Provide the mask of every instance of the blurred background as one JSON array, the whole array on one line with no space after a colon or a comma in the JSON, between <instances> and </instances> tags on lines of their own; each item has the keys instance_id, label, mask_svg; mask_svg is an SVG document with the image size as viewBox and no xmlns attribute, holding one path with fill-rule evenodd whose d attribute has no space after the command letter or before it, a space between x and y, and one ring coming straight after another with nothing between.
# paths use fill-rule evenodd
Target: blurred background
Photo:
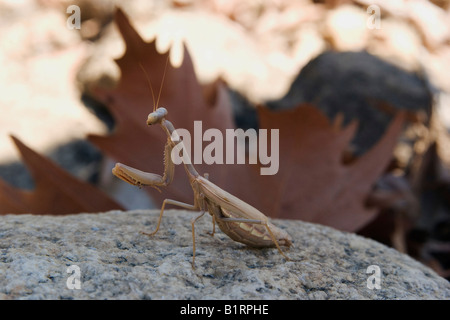
<instances>
[{"instance_id":1,"label":"blurred background","mask_svg":"<svg viewBox=\"0 0 450 320\"><path fill-rule=\"evenodd\" d=\"M446 131L450 130L450 0L398 0L383 1L379 0L166 0L92 1L36 0L0 0L0 178L16 188L31 190L34 184L11 139L11 133L36 151L52 159L60 166L82 180L94 183L117 199L128 209L152 206L150 200L134 189L129 193L124 186L114 188L110 172L111 162L85 139L87 134L105 135L113 129L114 121L105 108L94 98L94 87L112 88L121 76L114 60L122 55L125 47L113 22L113 16L116 4L124 10L142 37L147 41L157 38L157 48L163 52L172 46L171 59L174 64L182 62L182 42L189 49L199 81L205 85L221 77L228 85L235 108L247 108L252 105L265 104L273 108L282 108L286 105L308 101L317 102L330 117L336 115L335 97L355 100L352 92L381 90L379 94L389 96L394 105L414 111L417 118L429 117L432 109ZM440 230L446 242L438 248L444 255L440 262L449 260L450 222L447 210ZM365 152L379 137L367 137L363 132L355 151ZM372 127L367 121L366 131L375 132L378 126ZM450 155L441 153L445 163L450 164ZM241 119L244 127L253 123L251 119ZM72 5L80 8L78 19ZM364 52L355 56L347 53ZM350 108L342 112L353 113ZM449 143L444 150L450 150Z\"/></svg>"}]
</instances>

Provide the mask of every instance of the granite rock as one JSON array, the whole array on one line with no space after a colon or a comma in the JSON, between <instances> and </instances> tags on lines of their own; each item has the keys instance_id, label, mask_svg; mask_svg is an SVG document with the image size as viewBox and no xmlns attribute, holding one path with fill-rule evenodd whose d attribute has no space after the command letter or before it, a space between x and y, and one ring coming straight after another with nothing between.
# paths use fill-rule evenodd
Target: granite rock
<instances>
[{"instance_id":1,"label":"granite rock","mask_svg":"<svg viewBox=\"0 0 450 320\"><path fill-rule=\"evenodd\" d=\"M212 230L211 220L205 216L196 223L196 268L192 269L192 237L190 221L195 213L177 210L167 210L158 233L152 239L139 231L152 231L156 224L159 212L155 210L136 210L127 212L117 211L95 214L80 214L63 216L9 215L0 217L0 299L450 299L450 283L427 267L407 256L372 240L319 225L289 220L274 220L275 224L288 232L294 240L294 246L285 251L293 261L285 261L275 248L253 249L233 241L218 229L214 237L207 234Z\"/></svg>"}]
</instances>

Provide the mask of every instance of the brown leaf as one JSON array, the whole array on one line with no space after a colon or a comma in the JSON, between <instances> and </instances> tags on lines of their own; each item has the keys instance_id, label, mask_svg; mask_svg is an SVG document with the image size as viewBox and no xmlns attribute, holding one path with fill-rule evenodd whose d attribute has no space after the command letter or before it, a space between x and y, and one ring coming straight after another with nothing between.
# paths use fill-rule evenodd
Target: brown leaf
<instances>
[{"instance_id":1,"label":"brown leaf","mask_svg":"<svg viewBox=\"0 0 450 320\"><path fill-rule=\"evenodd\" d=\"M272 112L263 108L259 110L261 128L280 128L280 168L277 175L262 177L251 187L261 189L261 185L270 188L270 196L260 197L266 209L272 217L298 219L332 226L342 230L355 231L372 220L377 213L376 208L365 208L365 200L375 182L385 169L392 157L392 152L402 128L404 113L399 113L395 118L381 140L370 150L361 157L355 159L349 163L344 162L343 157L347 148L357 129L357 123L353 122L345 128L340 128L330 122L327 117L316 108L309 105L302 105L294 109L280 112Z\"/></svg>"},{"instance_id":2,"label":"brown leaf","mask_svg":"<svg viewBox=\"0 0 450 320\"><path fill-rule=\"evenodd\" d=\"M30 149L17 138L12 136L13 141L20 152L23 160L29 169L35 181L35 190L31 191L26 191L14 188L4 182L0 178L0 214L17 213L51 214L56 215L83 212L100 212L115 209L119 209L122 207L111 199L97 188L87 183L78 180L57 166L49 160Z\"/></svg>"},{"instance_id":3,"label":"brown leaf","mask_svg":"<svg viewBox=\"0 0 450 320\"><path fill-rule=\"evenodd\" d=\"M260 176L260 165L209 165L203 164L195 165L200 173L209 172L211 181L272 217L299 219L330 225L340 229L354 231L372 220L376 214L376 209L365 207L365 201L374 183L390 161L393 149L402 126L404 115L398 114L381 140L369 151L361 157L350 161L343 159L357 127L356 122L342 129L338 120L332 123L317 109L311 106L300 106L291 110L275 112L263 108L259 109L260 129L280 129L279 158L279 172L272 176ZM90 140L116 160L144 171L161 173L163 169L162 153L166 138L160 128L147 127L145 121L152 110L151 97L144 74L139 67L139 61L148 70L153 88L159 88L167 55L157 53L155 42L145 43L130 24L121 10L116 12L116 20L127 47L125 55L117 61L123 75L116 89L99 93L102 100L108 104L117 122L117 130L109 137L90 136ZM218 86L214 107L205 102L201 87L196 79L189 53L185 50L183 65L176 69L169 65L160 103L169 111L168 118L176 128L186 128L192 135L194 120L202 120L203 130L214 127L224 133L226 129L234 129L230 105L222 87ZM150 195L161 202L165 198L192 203L192 192L182 166L177 166L174 183L160 193L148 187ZM208 90L210 98L215 96Z\"/></svg>"}]
</instances>

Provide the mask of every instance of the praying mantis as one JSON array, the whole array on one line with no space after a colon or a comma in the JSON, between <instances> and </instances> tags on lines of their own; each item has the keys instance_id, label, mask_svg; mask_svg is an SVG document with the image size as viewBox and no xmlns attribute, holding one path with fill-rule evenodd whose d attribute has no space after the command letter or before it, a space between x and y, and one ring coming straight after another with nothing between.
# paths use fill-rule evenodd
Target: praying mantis
<instances>
[{"instance_id":1,"label":"praying mantis","mask_svg":"<svg viewBox=\"0 0 450 320\"><path fill-rule=\"evenodd\" d=\"M223 232L233 240L256 248L269 247L276 247L280 253L286 260L290 260L282 250L281 246L291 247L292 240L288 233L272 224L267 216L252 206L209 181L207 173L202 177L196 170L185 152L183 152L183 164L194 194L194 204L189 204L170 199L164 199L155 231L149 233L142 233L151 237L158 232L166 205L173 205L187 209L200 212L197 216L191 219L193 247L192 267L195 268L195 222L207 212L212 216L213 228L211 235L214 236L216 223ZM130 184L137 186L148 186L156 188L168 186L173 181L175 165L171 158L171 153L175 146L184 147L182 140L180 140L172 123L166 119L168 112L164 107L158 107L162 86L164 81L165 71L164 73L158 97L156 102L150 80L143 66L139 64L146 76L153 97L153 111L149 114L146 122L149 126L159 124L167 136L167 142L164 149L164 171L163 176L157 174L145 172L120 163L116 164L112 171L115 176ZM167 68L168 58L166 62Z\"/></svg>"}]
</instances>

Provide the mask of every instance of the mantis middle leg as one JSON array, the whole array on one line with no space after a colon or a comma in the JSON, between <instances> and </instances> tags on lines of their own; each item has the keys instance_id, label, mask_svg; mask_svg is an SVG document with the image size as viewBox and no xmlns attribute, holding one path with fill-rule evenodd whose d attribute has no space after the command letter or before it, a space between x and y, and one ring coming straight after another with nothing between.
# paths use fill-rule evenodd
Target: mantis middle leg
<instances>
[{"instance_id":1,"label":"mantis middle leg","mask_svg":"<svg viewBox=\"0 0 450 320\"><path fill-rule=\"evenodd\" d=\"M165 206L166 204L170 204L174 205L190 210L198 210L199 208L193 205L188 204L178 201L169 199L165 199L163 202L160 213L156 229L152 232L150 233L140 232L145 235L152 236L158 232L164 211ZM195 254L196 250L195 241L195 227L194 225L196 221L204 215L206 211L202 210L199 215L191 219L192 230L193 250L193 257L192 266L195 270Z\"/></svg>"},{"instance_id":2,"label":"mantis middle leg","mask_svg":"<svg viewBox=\"0 0 450 320\"><path fill-rule=\"evenodd\" d=\"M170 204L174 205L190 210L196 210L198 209L196 206L188 204L178 201L169 199L165 199L163 202L160 213L156 229L153 232L149 233L142 232L140 233L150 236L154 236L152 235L156 234L159 229L162 218L164 211L165 206L166 204Z\"/></svg>"}]
</instances>

